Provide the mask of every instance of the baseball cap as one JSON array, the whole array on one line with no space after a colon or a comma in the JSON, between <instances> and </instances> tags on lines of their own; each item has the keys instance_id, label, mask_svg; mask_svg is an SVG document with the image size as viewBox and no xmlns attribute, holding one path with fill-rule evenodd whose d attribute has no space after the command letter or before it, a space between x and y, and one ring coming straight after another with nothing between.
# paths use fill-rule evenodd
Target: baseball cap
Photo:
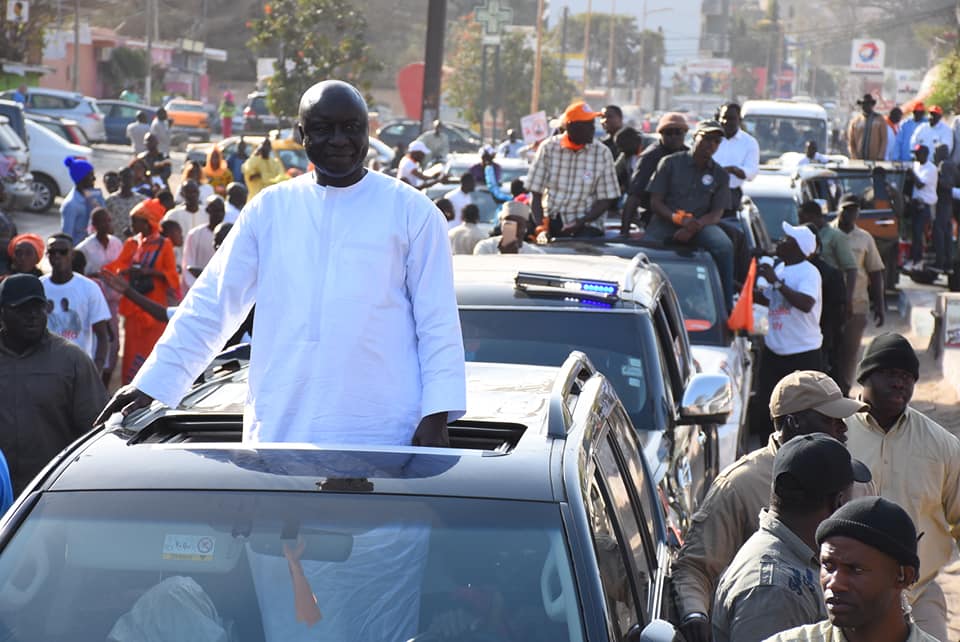
<instances>
[{"instance_id":1,"label":"baseball cap","mask_svg":"<svg viewBox=\"0 0 960 642\"><path fill-rule=\"evenodd\" d=\"M695 135L703 135L716 133L721 134L725 133L722 126L714 119L700 121L697 125L695 131Z\"/></svg>"},{"instance_id":2,"label":"baseball cap","mask_svg":"<svg viewBox=\"0 0 960 642\"><path fill-rule=\"evenodd\" d=\"M484 155L496 156L496 150L492 145L486 144L481 146L478 150L479 155L483 156Z\"/></svg>"},{"instance_id":3,"label":"baseball cap","mask_svg":"<svg viewBox=\"0 0 960 642\"><path fill-rule=\"evenodd\" d=\"M823 372L808 370L792 372L778 382L771 395L769 405L771 417L778 417L806 410L815 410L831 418L842 419L867 409L866 405L856 400L845 397L834 380Z\"/></svg>"},{"instance_id":4,"label":"baseball cap","mask_svg":"<svg viewBox=\"0 0 960 642\"><path fill-rule=\"evenodd\" d=\"M17 306L32 300L47 301L42 283L39 278L31 274L16 274L10 276L0 284L0 306L6 305Z\"/></svg>"},{"instance_id":5,"label":"baseball cap","mask_svg":"<svg viewBox=\"0 0 960 642\"><path fill-rule=\"evenodd\" d=\"M823 433L815 433L795 436L780 447L775 456L773 470L774 489L778 496L782 496L776 489L787 489L802 490L813 494L826 495L846 489L853 481L865 483L873 479L866 465L852 457L848 449L839 441Z\"/></svg>"},{"instance_id":6,"label":"baseball cap","mask_svg":"<svg viewBox=\"0 0 960 642\"><path fill-rule=\"evenodd\" d=\"M912 147L912 152L917 152L923 149L929 152L929 148L927 148L927 146L918 143Z\"/></svg>"},{"instance_id":7,"label":"baseball cap","mask_svg":"<svg viewBox=\"0 0 960 642\"><path fill-rule=\"evenodd\" d=\"M943 110L939 105L935 105L931 107L930 107L928 111L929 113L934 114L943 115Z\"/></svg>"},{"instance_id":8,"label":"baseball cap","mask_svg":"<svg viewBox=\"0 0 960 642\"><path fill-rule=\"evenodd\" d=\"M664 129L678 128L685 131L689 130L689 126L683 114L676 112L668 112L663 114L659 120L656 130L657 133L661 133Z\"/></svg>"},{"instance_id":9,"label":"baseball cap","mask_svg":"<svg viewBox=\"0 0 960 642\"><path fill-rule=\"evenodd\" d=\"M420 152L426 154L431 154L430 150L424 142L417 140L413 140L409 145L407 149L408 153L413 152Z\"/></svg>"},{"instance_id":10,"label":"baseball cap","mask_svg":"<svg viewBox=\"0 0 960 642\"><path fill-rule=\"evenodd\" d=\"M588 104L582 101L578 101L571 104L565 111L562 119L563 123L580 122L584 122L593 121L599 114L593 110Z\"/></svg>"},{"instance_id":11,"label":"baseball cap","mask_svg":"<svg viewBox=\"0 0 960 642\"><path fill-rule=\"evenodd\" d=\"M926 111L924 103L920 101L919 101L914 104L912 112L922 112Z\"/></svg>"},{"instance_id":12,"label":"baseball cap","mask_svg":"<svg viewBox=\"0 0 960 642\"><path fill-rule=\"evenodd\" d=\"M810 256L816 249L816 239L813 233L804 225L794 226L783 220L782 225L783 232L795 240L804 256Z\"/></svg>"},{"instance_id":13,"label":"baseball cap","mask_svg":"<svg viewBox=\"0 0 960 642\"><path fill-rule=\"evenodd\" d=\"M855 206L859 207L861 203L859 198L857 195L850 193L846 193L840 198L839 205L840 209L850 206Z\"/></svg>"}]
</instances>

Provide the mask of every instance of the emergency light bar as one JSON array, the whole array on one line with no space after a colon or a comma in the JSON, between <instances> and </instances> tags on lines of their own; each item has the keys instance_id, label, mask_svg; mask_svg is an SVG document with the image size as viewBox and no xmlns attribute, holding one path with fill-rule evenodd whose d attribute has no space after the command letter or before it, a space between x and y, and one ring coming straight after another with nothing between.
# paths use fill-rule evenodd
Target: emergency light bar
<instances>
[{"instance_id":1,"label":"emergency light bar","mask_svg":"<svg viewBox=\"0 0 960 642\"><path fill-rule=\"evenodd\" d=\"M619 283L608 281L580 279L547 274L524 272L518 272L515 278L515 284L518 289L539 288L574 294L605 302L613 302L618 300Z\"/></svg>"}]
</instances>

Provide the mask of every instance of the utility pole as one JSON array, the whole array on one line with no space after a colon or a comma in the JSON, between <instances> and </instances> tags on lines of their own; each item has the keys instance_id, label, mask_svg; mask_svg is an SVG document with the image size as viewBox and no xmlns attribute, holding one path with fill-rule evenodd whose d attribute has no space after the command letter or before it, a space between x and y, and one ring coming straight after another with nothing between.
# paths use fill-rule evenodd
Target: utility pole
<instances>
[{"instance_id":1,"label":"utility pole","mask_svg":"<svg viewBox=\"0 0 960 642\"><path fill-rule=\"evenodd\" d=\"M612 100L612 90L615 78L614 53L615 28L616 20L616 0L611 0L611 11L609 21L608 65L607 80L607 90L608 98Z\"/></svg>"},{"instance_id":2,"label":"utility pole","mask_svg":"<svg viewBox=\"0 0 960 642\"><path fill-rule=\"evenodd\" d=\"M74 41L73 45L72 76L72 88L74 92L79 91L79 66L78 62L79 56L80 35L79 22L79 0L74 0Z\"/></svg>"},{"instance_id":3,"label":"utility pole","mask_svg":"<svg viewBox=\"0 0 960 642\"><path fill-rule=\"evenodd\" d=\"M424 73L421 114L421 131L426 131L439 116L445 24L446 20L446 0L430 0L428 5L427 32L424 59Z\"/></svg>"},{"instance_id":4,"label":"utility pole","mask_svg":"<svg viewBox=\"0 0 960 642\"><path fill-rule=\"evenodd\" d=\"M584 55L582 80L583 84L583 92L585 93L588 86L588 82L587 78L588 74L588 66L590 55L590 34L592 11L592 0L588 0L584 33Z\"/></svg>"},{"instance_id":5,"label":"utility pole","mask_svg":"<svg viewBox=\"0 0 960 642\"><path fill-rule=\"evenodd\" d=\"M146 64L145 93L144 102L147 104L153 104L152 99L152 47L153 43L152 4L153 0L146 0Z\"/></svg>"},{"instance_id":6,"label":"utility pole","mask_svg":"<svg viewBox=\"0 0 960 642\"><path fill-rule=\"evenodd\" d=\"M539 109L539 103L542 67L542 54L543 22L544 0L538 0L537 6L536 27L536 38L535 55L530 113L536 113ZM563 36L562 51L565 47L566 6L564 10Z\"/></svg>"}]
</instances>

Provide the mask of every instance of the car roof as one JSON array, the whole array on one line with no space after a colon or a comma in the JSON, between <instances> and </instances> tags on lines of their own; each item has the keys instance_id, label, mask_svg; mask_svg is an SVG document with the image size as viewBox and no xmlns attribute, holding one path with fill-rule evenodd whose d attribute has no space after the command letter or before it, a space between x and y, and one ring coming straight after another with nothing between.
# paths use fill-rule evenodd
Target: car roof
<instances>
[{"instance_id":1,"label":"car roof","mask_svg":"<svg viewBox=\"0 0 960 642\"><path fill-rule=\"evenodd\" d=\"M44 94L62 97L66 97L78 100L88 100L95 101L95 98L83 95L82 93L64 90L46 88L32 87L28 89L28 93L39 94Z\"/></svg>"},{"instance_id":2,"label":"car roof","mask_svg":"<svg viewBox=\"0 0 960 642\"><path fill-rule=\"evenodd\" d=\"M776 197L795 198L798 193L798 191L791 176L783 173L769 173L761 172L751 181L743 183L743 193L749 196L768 197Z\"/></svg>"},{"instance_id":3,"label":"car roof","mask_svg":"<svg viewBox=\"0 0 960 642\"><path fill-rule=\"evenodd\" d=\"M157 107L152 106L140 103L130 103L132 102L116 99L99 99L98 104L112 105L117 104L124 105L144 110L156 111Z\"/></svg>"},{"instance_id":4,"label":"car roof","mask_svg":"<svg viewBox=\"0 0 960 642\"><path fill-rule=\"evenodd\" d=\"M186 104L202 106L205 104L201 101L194 100L182 98L173 98L166 103L167 106L174 104Z\"/></svg>"},{"instance_id":5,"label":"car roof","mask_svg":"<svg viewBox=\"0 0 960 642\"><path fill-rule=\"evenodd\" d=\"M628 259L609 255L596 256L547 254L491 255L454 255L454 278L459 303L463 306L489 306L520 305L526 307L563 307L583 310L582 302L572 297L533 297L516 287L517 272L544 274L569 279L616 282L619 286L621 300L628 300L651 308L659 288L666 278L660 268L649 264L640 264Z\"/></svg>"},{"instance_id":6,"label":"car roof","mask_svg":"<svg viewBox=\"0 0 960 642\"><path fill-rule=\"evenodd\" d=\"M197 425L229 421L236 427L240 419L236 403L223 403L219 408L152 410L124 426L109 426L89 439L80 452L72 453L47 487L52 491L157 489L194 490L317 491L319 481L333 477L362 476L372 482L376 493L476 497L534 501L557 501L550 462L554 438L547 435L551 396L562 368L493 364L467 363L468 405L466 416L452 425L451 430L520 430L523 435L510 451L402 446L357 446L327 447L304 444L254 444L204 440ZM164 441L152 438L154 428L179 422L201 438ZM219 401L237 400L239 393L246 397L245 373L241 372L205 385L211 389L228 380L234 384Z\"/></svg>"},{"instance_id":7,"label":"car roof","mask_svg":"<svg viewBox=\"0 0 960 642\"><path fill-rule=\"evenodd\" d=\"M827 118L826 110L820 105L816 103L785 100L747 100L742 107L742 112L744 117L749 115L760 116L811 118Z\"/></svg>"}]
</instances>

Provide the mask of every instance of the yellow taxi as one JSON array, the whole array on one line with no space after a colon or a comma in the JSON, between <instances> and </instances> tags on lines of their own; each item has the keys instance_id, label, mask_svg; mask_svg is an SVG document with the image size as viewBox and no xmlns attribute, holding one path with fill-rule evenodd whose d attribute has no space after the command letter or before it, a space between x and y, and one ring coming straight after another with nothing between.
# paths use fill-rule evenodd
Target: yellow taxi
<instances>
[{"instance_id":1,"label":"yellow taxi","mask_svg":"<svg viewBox=\"0 0 960 642\"><path fill-rule=\"evenodd\" d=\"M204 141L210 141L210 125L208 115L203 102L198 101L176 98L171 100L164 106L170 122L171 134L176 138L199 138Z\"/></svg>"}]
</instances>

